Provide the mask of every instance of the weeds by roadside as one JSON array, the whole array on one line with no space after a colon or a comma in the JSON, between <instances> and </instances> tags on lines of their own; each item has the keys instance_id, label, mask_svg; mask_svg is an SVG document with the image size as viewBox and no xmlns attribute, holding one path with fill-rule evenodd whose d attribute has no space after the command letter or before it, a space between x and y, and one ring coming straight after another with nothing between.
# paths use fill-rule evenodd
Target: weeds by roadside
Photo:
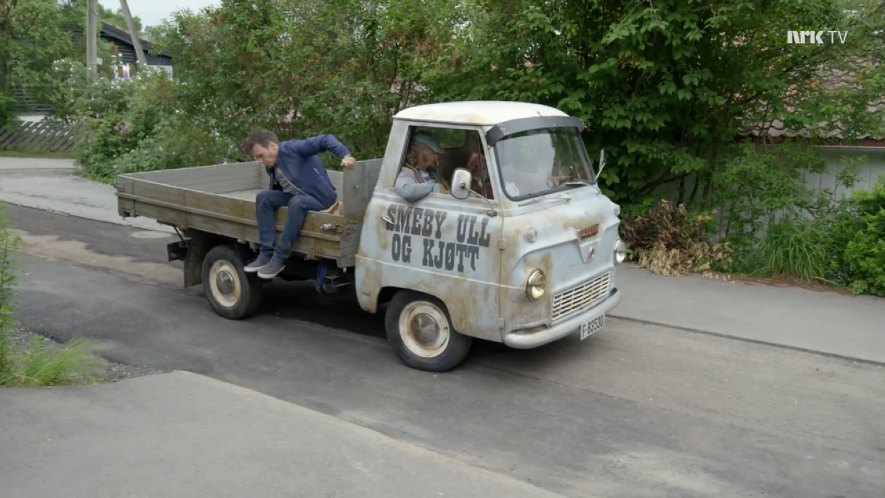
<instances>
[{"instance_id":1,"label":"weeds by roadside","mask_svg":"<svg viewBox=\"0 0 885 498\"><path fill-rule=\"evenodd\" d=\"M762 274L768 275L791 274L803 282L820 281L831 284L836 282L824 279L829 257L824 245L829 235L818 224L807 220L797 220L785 220L769 227L766 234L759 244L758 251L761 261L759 267Z\"/></svg>"},{"instance_id":2,"label":"weeds by roadside","mask_svg":"<svg viewBox=\"0 0 885 498\"><path fill-rule=\"evenodd\" d=\"M95 383L104 380L104 373L107 368L107 362L95 354L98 348L97 342L81 338L76 339L64 344L57 343L47 338L20 330L3 331L10 346L5 357L0 362L6 363L6 374L0 377L0 386L14 386L29 387Z\"/></svg>"},{"instance_id":3,"label":"weeds by roadside","mask_svg":"<svg viewBox=\"0 0 885 498\"><path fill-rule=\"evenodd\" d=\"M671 275L680 273L713 271L758 277L784 277L802 282L846 287L856 294L885 295L885 176L869 191L856 191L849 197L836 196L834 190L810 191L801 184L801 170L817 171L823 166L813 156L814 151L792 148L762 149L741 146L735 155L729 158L716 184L722 189L712 195L720 211L692 213L684 206L662 201L642 213L624 216L621 234L628 246L631 259L654 272ZM852 186L856 173L849 167L836 180L846 187Z\"/></svg>"},{"instance_id":4,"label":"weeds by roadside","mask_svg":"<svg viewBox=\"0 0 885 498\"><path fill-rule=\"evenodd\" d=\"M54 385L92 383L102 380L102 373L106 368L106 361L95 354L98 344L84 339L76 339L64 344L58 344L40 337L23 333L15 324L14 290L17 278L17 250L20 239L10 233L2 204L0 204L0 386L50 386Z\"/></svg>"},{"instance_id":5,"label":"weeds by roadside","mask_svg":"<svg viewBox=\"0 0 885 498\"><path fill-rule=\"evenodd\" d=\"M13 325L14 311L12 299L15 282L17 276L15 270L16 263L15 258L20 239L9 232L4 209L0 203L0 379L10 376L12 369L10 358L12 347L10 333Z\"/></svg>"},{"instance_id":6,"label":"weeds by roadside","mask_svg":"<svg viewBox=\"0 0 885 498\"><path fill-rule=\"evenodd\" d=\"M711 215L688 213L684 205L674 205L664 199L645 213L624 218L623 236L628 245L631 257L634 261L656 273L668 275L677 275L681 273L710 271L712 265L729 257L728 246L710 243L705 226L712 219Z\"/></svg>"}]
</instances>

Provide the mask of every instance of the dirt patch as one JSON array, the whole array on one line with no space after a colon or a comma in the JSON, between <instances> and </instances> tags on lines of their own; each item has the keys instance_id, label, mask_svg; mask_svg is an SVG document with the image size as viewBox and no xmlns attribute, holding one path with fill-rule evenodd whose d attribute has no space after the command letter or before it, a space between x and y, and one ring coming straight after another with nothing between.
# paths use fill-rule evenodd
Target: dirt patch
<instances>
[{"instance_id":1,"label":"dirt patch","mask_svg":"<svg viewBox=\"0 0 885 498\"><path fill-rule=\"evenodd\" d=\"M854 294L847 288L843 287L831 286L818 282L808 282L791 275L785 274L768 277L763 277L735 274L728 274L711 272L708 274L704 274L705 277L748 284L758 284L767 285L773 287L796 287L819 292L828 292L851 296Z\"/></svg>"},{"instance_id":2,"label":"dirt patch","mask_svg":"<svg viewBox=\"0 0 885 498\"><path fill-rule=\"evenodd\" d=\"M64 240L54 235L34 235L22 230L10 231L21 238L21 251L27 254L51 260L65 261L79 266L102 269L132 281L149 283L154 285L181 286L181 270L168 264L138 261L128 257L103 254L92 251L85 243L78 241Z\"/></svg>"},{"instance_id":3,"label":"dirt patch","mask_svg":"<svg viewBox=\"0 0 885 498\"><path fill-rule=\"evenodd\" d=\"M148 375L158 374L163 372L153 369L137 366L107 361L107 367L103 376L103 382L115 382L121 380Z\"/></svg>"},{"instance_id":4,"label":"dirt patch","mask_svg":"<svg viewBox=\"0 0 885 498\"><path fill-rule=\"evenodd\" d=\"M818 292L829 292L849 296L855 295L846 287L832 286L819 282L810 282L804 281L792 275L786 274L781 274L768 277L755 276L740 274L734 274L710 271L696 272L682 273L682 275L699 275L705 278L735 283L750 284L759 284L774 287L795 287ZM642 266L635 262L631 261L630 264L636 268L640 268L651 271L649 268ZM659 276L663 274L652 272Z\"/></svg>"}]
</instances>

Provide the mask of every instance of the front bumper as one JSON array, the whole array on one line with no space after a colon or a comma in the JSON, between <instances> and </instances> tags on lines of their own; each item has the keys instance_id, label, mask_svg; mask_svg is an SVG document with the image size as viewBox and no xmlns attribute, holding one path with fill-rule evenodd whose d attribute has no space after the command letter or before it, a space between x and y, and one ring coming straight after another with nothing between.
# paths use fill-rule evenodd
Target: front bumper
<instances>
[{"instance_id":1,"label":"front bumper","mask_svg":"<svg viewBox=\"0 0 885 498\"><path fill-rule=\"evenodd\" d=\"M514 349L528 349L538 347L563 338L577 331L583 323L592 320L600 315L608 313L621 301L621 294L617 289L613 289L608 298L588 310L551 327L544 325L528 329L523 329L505 333L503 337L504 344Z\"/></svg>"}]
</instances>

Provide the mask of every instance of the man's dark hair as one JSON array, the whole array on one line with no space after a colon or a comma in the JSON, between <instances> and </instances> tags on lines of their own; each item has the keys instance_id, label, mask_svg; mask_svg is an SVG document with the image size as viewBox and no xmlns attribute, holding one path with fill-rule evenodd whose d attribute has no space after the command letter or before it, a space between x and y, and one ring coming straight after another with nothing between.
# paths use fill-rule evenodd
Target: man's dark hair
<instances>
[{"instance_id":1,"label":"man's dark hair","mask_svg":"<svg viewBox=\"0 0 885 498\"><path fill-rule=\"evenodd\" d=\"M254 129L243 142L241 145L241 149L246 155L251 156L253 151L254 145L260 145L263 147L268 147L271 143L275 143L279 144L279 141L276 135L271 131L264 129Z\"/></svg>"}]
</instances>

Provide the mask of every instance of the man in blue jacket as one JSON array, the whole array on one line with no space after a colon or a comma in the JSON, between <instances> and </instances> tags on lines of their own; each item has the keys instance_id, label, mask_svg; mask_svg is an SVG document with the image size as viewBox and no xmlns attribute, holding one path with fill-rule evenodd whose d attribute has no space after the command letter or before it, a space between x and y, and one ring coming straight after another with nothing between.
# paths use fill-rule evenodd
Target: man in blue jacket
<instances>
[{"instance_id":1,"label":"man in blue jacket","mask_svg":"<svg viewBox=\"0 0 885 498\"><path fill-rule=\"evenodd\" d=\"M336 190L318 155L322 152L330 152L342 159L341 166L348 169L353 167L355 160L344 145L331 135L321 135L305 139L280 142L274 133L263 129L257 129L250 134L242 145L243 150L264 166L271 179L271 189L259 192L256 197L256 214L261 248L257 259L244 267L245 272L256 272L260 278L271 279L283 271L294 243L304 223L308 211L318 211L330 208L336 201ZM276 233L274 222L275 210L284 206L288 207L288 215L279 240L274 246Z\"/></svg>"}]
</instances>

